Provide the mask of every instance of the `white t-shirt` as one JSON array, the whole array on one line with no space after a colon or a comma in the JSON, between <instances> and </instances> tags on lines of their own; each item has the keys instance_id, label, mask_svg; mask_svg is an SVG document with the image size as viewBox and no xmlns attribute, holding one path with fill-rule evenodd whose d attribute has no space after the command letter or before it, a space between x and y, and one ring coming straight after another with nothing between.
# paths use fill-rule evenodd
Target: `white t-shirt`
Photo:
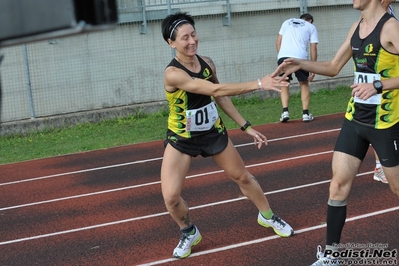
<instances>
[{"instance_id":1,"label":"white t-shirt","mask_svg":"<svg viewBox=\"0 0 399 266\"><path fill-rule=\"evenodd\" d=\"M277 58L288 57L292 57L300 59L308 59L308 54L307 49L308 43L318 43L318 35L316 27L313 24L302 19L292 18L285 21L282 25L280 29L279 33L282 37L281 46Z\"/></svg>"}]
</instances>

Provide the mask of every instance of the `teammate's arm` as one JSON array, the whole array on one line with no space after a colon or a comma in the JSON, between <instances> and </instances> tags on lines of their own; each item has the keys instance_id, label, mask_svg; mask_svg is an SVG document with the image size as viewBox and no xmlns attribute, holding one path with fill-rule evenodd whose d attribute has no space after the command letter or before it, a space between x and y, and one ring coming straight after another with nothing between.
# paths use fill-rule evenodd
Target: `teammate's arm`
<instances>
[{"instance_id":1,"label":"teammate's arm","mask_svg":"<svg viewBox=\"0 0 399 266\"><path fill-rule=\"evenodd\" d=\"M339 49L331 61L317 61L303 60L291 58L286 59L283 64L280 65L272 75L273 76L279 75L280 73L284 73L283 78L287 77L290 74L300 69L313 73L333 77L337 75L352 56L352 49L350 43L351 38L356 27L359 22L355 22L351 28L344 42Z\"/></svg>"}]
</instances>

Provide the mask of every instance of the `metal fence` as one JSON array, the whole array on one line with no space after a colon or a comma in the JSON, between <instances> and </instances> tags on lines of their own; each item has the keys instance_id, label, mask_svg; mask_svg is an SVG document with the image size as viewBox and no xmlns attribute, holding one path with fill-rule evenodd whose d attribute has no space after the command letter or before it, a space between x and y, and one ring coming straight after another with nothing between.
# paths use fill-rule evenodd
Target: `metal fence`
<instances>
[{"instance_id":1,"label":"metal fence","mask_svg":"<svg viewBox=\"0 0 399 266\"><path fill-rule=\"evenodd\" d=\"M218 77L221 82L240 82L253 80L273 71L276 66L277 57L275 42L281 23L286 19L308 12L314 16L319 35L319 60L330 60L344 39L352 23L359 18L359 12L352 9L352 4L345 1L310 0L306 1L288 0L282 1L260 0L119 0L119 24L115 30L96 32L3 48L4 58L0 67L2 93L0 107L0 134L23 132L16 124L28 124L32 128L39 129L50 120L53 127L57 117L59 126L86 121L98 121L108 117L106 113L118 116L127 115L137 108L164 106L165 98L163 87L163 71L173 56L173 52L162 38L160 27L162 19L168 14L178 11L188 12L195 17L199 41L199 54L211 56L218 70ZM352 65L347 65L335 81L348 79L352 74ZM318 76L310 88L325 86L326 77Z\"/></svg>"}]
</instances>

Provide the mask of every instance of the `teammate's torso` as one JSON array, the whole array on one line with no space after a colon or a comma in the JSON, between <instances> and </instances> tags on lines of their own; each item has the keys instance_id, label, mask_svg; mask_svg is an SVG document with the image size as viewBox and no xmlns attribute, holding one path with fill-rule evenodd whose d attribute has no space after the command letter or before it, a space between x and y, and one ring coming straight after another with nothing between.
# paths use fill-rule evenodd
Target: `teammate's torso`
<instances>
[{"instance_id":1,"label":"teammate's torso","mask_svg":"<svg viewBox=\"0 0 399 266\"><path fill-rule=\"evenodd\" d=\"M390 53L383 48L380 41L380 35L384 24L392 16L385 14L377 24L374 30L366 37L362 39L359 36L359 24L354 33L351 39L351 45L352 49L355 75L354 83L373 83L374 80L382 80L399 76L399 56L395 54ZM346 115L347 120L355 120L379 129L388 128L399 121L399 99L398 90L383 90L383 93L375 95L366 101L362 101L356 97L352 97L348 104Z\"/></svg>"}]
</instances>

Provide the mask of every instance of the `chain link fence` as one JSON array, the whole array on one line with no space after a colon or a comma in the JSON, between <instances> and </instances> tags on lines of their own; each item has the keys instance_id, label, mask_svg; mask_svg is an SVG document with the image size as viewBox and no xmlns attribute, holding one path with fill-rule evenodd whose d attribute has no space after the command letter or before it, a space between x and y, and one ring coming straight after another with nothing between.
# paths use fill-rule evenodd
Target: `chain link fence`
<instances>
[{"instance_id":1,"label":"chain link fence","mask_svg":"<svg viewBox=\"0 0 399 266\"><path fill-rule=\"evenodd\" d=\"M108 31L92 32L79 35L2 48L4 56L0 66L1 82L0 123L0 134L23 133L29 130L39 130L49 127L60 127L87 121L96 122L103 119L129 115L138 110L150 112L166 106L163 84L163 70L173 57L173 52L161 36L161 21L166 15L178 11L189 12L196 19L196 28L199 38L199 54L211 57L216 65L220 82L242 82L256 79L274 71L277 65L276 38L282 22L290 17L298 17L303 13L312 13L319 35L318 60L330 60L345 38L350 27L359 17L359 12L353 9L352 4L345 1L310 0L306 1L288 0L283 1L261 0L118 0L119 23L116 29ZM311 90L333 86L340 82L347 85L352 76L353 66L349 63L334 80L321 76L316 76L316 81L311 84ZM265 92L261 97L275 97L272 93Z\"/></svg>"}]
</instances>

